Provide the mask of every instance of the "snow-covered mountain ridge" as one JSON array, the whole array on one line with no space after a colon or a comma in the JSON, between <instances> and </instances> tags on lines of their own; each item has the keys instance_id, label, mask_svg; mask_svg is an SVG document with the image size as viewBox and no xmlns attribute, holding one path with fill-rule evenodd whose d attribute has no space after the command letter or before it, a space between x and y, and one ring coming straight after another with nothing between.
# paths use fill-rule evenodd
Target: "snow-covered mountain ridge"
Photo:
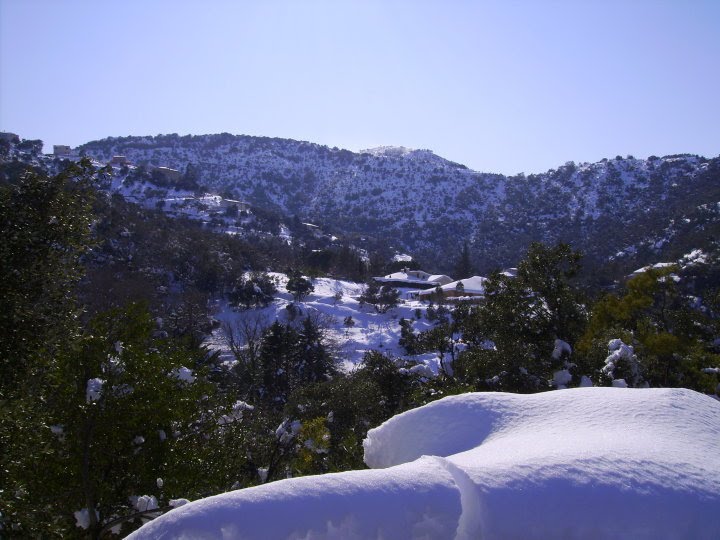
<instances>
[{"instance_id":1,"label":"snow-covered mountain ridge","mask_svg":"<svg viewBox=\"0 0 720 540\"><path fill-rule=\"evenodd\" d=\"M300 141L222 134L197 136L113 137L84 144L75 151L104 163L121 154L140 171L162 166L178 170L185 185L202 186L207 191L250 204L254 211L266 212L279 223L297 219L319 225L331 235L354 238L353 244L363 247L362 237L383 239L370 247L374 250L383 245L389 248L389 258L396 251L409 253L440 272L451 272L450 265L463 243L468 241L478 274L515 264L532 241L568 242L585 253L587 264L614 262L620 274L647 263L679 257L693 249L707 249L709 240L720 232L720 213L703 209L716 208L720 197L720 158L709 159L688 154L640 159L618 157L594 163L569 163L541 174L508 176L477 172L444 159L427 150L412 150L402 147L382 147L357 153ZM157 191L143 188L140 192L153 194Z\"/></svg>"},{"instance_id":2,"label":"snow-covered mountain ridge","mask_svg":"<svg viewBox=\"0 0 720 540\"><path fill-rule=\"evenodd\" d=\"M472 243L480 272L514 263L530 241L568 241L600 260L606 260L690 208L720 200L720 160L688 155L654 157L644 160L627 157L577 165L571 162L541 174L508 176L477 172L439 157L426 150L410 150L400 147L383 147L359 153L294 140L224 135L107 138L82 145L78 151L99 160L109 160L115 155L124 155L135 165L165 166L192 173L202 185L254 204L308 220L345 234L374 235L390 239L397 246L435 263L439 253L454 250L466 240Z\"/></svg>"}]
</instances>

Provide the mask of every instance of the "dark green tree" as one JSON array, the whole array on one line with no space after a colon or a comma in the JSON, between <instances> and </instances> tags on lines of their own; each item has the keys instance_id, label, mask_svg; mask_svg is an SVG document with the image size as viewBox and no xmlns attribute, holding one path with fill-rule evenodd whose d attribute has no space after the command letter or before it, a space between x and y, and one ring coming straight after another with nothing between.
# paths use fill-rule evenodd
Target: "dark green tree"
<instances>
[{"instance_id":1,"label":"dark green tree","mask_svg":"<svg viewBox=\"0 0 720 540\"><path fill-rule=\"evenodd\" d=\"M455 362L455 373L462 382L473 384L479 389L491 389L526 392L549 389L554 371L565 367L563 358L554 358L555 340L560 339L572 344L579 336L585 324L585 310L581 297L572 281L579 267L580 255L562 243L550 248L539 244L533 244L519 265L517 279L501 274L493 274L487 283L484 303L466 314L460 324L469 347Z\"/></svg>"},{"instance_id":2,"label":"dark green tree","mask_svg":"<svg viewBox=\"0 0 720 540\"><path fill-rule=\"evenodd\" d=\"M215 391L199 367L203 352L199 348L192 351L152 337L156 325L143 305L131 305L125 309L112 311L92 321L85 334L68 354L62 355L51 373L50 399L48 403L52 424L62 426L63 434L51 469L61 471L55 496L63 502L61 508L67 516L82 508L97 510L97 516L90 510L90 533L93 538L111 517L133 514L135 510L127 504L131 495L153 494L162 499L156 480L174 474L164 466L171 452L183 452L183 437L196 429L202 419L203 404Z\"/></svg>"},{"instance_id":3,"label":"dark green tree","mask_svg":"<svg viewBox=\"0 0 720 540\"><path fill-rule=\"evenodd\" d=\"M453 270L454 274L454 278L459 280L474 276L474 267L471 260L469 247L467 242L463 242L463 246L457 259Z\"/></svg>"},{"instance_id":4,"label":"dark green tree","mask_svg":"<svg viewBox=\"0 0 720 540\"><path fill-rule=\"evenodd\" d=\"M399 292L394 288L388 285L379 285L376 281L371 281L366 287L359 299L360 305L369 304L379 313L385 313L392 308L397 307L399 300Z\"/></svg>"},{"instance_id":5,"label":"dark green tree","mask_svg":"<svg viewBox=\"0 0 720 540\"><path fill-rule=\"evenodd\" d=\"M97 172L86 159L55 176L49 176L36 172L27 172L10 184L0 186L0 274L3 290L0 300L0 399L5 399L17 391L24 392L18 382L31 380L33 375L60 346L78 334L77 317L80 311L73 293L82 275L81 258L91 246L92 203L95 196L94 185Z\"/></svg>"},{"instance_id":6,"label":"dark green tree","mask_svg":"<svg viewBox=\"0 0 720 540\"><path fill-rule=\"evenodd\" d=\"M228 294L228 298L231 305L245 309L249 309L253 307L265 307L271 303L277 290L275 282L266 272L253 272L247 277L241 275L236 281L232 289Z\"/></svg>"},{"instance_id":7,"label":"dark green tree","mask_svg":"<svg viewBox=\"0 0 720 540\"><path fill-rule=\"evenodd\" d=\"M567 244L561 243L551 247L534 241L530 246L525 257L518 265L517 282L534 296L545 304L549 318L550 331L557 338L572 342L579 338L586 321L583 305L583 299L574 281L581 267L582 253L574 250Z\"/></svg>"},{"instance_id":8,"label":"dark green tree","mask_svg":"<svg viewBox=\"0 0 720 540\"><path fill-rule=\"evenodd\" d=\"M286 403L291 393L305 384L326 380L336 373L335 362L328 349L324 334L319 325L309 317L304 317L298 328L275 321L264 333L254 368L255 372L242 377L247 380L252 378L254 395L270 407L279 408ZM239 369L245 369L251 366L243 366Z\"/></svg>"},{"instance_id":9,"label":"dark green tree","mask_svg":"<svg viewBox=\"0 0 720 540\"><path fill-rule=\"evenodd\" d=\"M0 504L3 508L4 531L17 530L23 535L42 536L62 529L62 518L54 511L56 506L31 501L32 496L42 496L37 464L52 464L55 453L48 420L49 380L59 357L65 353L81 335L82 329L78 319L80 311L74 292L82 274L81 258L88 252L91 241L92 204L94 197L95 170L87 160L53 176L40 172L15 170L8 183L0 186L0 279L4 286L0 298L0 446L3 450L0 454Z\"/></svg>"},{"instance_id":10,"label":"dark green tree","mask_svg":"<svg viewBox=\"0 0 720 540\"><path fill-rule=\"evenodd\" d=\"M286 287L288 291L292 294L295 301L301 301L314 290L314 286L310 280L304 277L300 273L295 271L290 274Z\"/></svg>"},{"instance_id":11,"label":"dark green tree","mask_svg":"<svg viewBox=\"0 0 720 540\"><path fill-rule=\"evenodd\" d=\"M701 370L716 363L718 358L713 344L720 325L712 311L693 308L689 298L680 288L681 278L676 275L680 268L670 267L662 269L650 269L628 280L623 295L608 294L597 302L593 308L588 326L578 345L579 351L587 358L586 362L599 369L605 356L608 339L619 338L633 346L642 370L644 379L652 386L681 386L703 391L712 392L715 385L714 379Z\"/></svg>"}]
</instances>

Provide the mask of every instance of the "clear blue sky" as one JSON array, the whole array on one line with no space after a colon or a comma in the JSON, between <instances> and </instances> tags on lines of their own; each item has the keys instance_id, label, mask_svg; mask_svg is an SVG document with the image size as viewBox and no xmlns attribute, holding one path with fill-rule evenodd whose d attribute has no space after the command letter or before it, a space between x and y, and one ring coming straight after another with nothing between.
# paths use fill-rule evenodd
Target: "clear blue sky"
<instances>
[{"instance_id":1,"label":"clear blue sky","mask_svg":"<svg viewBox=\"0 0 720 540\"><path fill-rule=\"evenodd\" d=\"M716 157L720 152L720 0L421 1L365 0L346 1L94 0L0 0L0 129L53 144L76 145L106 136L215 133L222 132L300 139L355 150L388 144L427 149L477 170L502 173L541 172L569 161L594 161L619 154L639 157L687 152Z\"/></svg>"}]
</instances>

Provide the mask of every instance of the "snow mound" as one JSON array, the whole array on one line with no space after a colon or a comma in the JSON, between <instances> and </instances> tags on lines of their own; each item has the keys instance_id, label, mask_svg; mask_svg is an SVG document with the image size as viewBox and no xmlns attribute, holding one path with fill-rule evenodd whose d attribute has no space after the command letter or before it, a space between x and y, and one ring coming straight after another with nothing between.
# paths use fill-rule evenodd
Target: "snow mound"
<instances>
[{"instance_id":1,"label":"snow mound","mask_svg":"<svg viewBox=\"0 0 720 540\"><path fill-rule=\"evenodd\" d=\"M531 395L488 393L453 396L396 416L369 433L365 443L365 461L372 467L390 467L430 454L444 457L468 476L473 486L472 495L482 503L476 534L484 538L709 538L720 537L720 403L704 395L681 389L652 389L582 388Z\"/></svg>"},{"instance_id":2,"label":"snow mound","mask_svg":"<svg viewBox=\"0 0 720 540\"><path fill-rule=\"evenodd\" d=\"M580 388L532 395L477 393L449 397L397 416L369 432L365 444L365 463L377 469L290 479L200 500L172 511L139 529L130 538L397 538L518 538L533 539L556 538L720 538L720 402L701 394L681 389Z\"/></svg>"},{"instance_id":3,"label":"snow mound","mask_svg":"<svg viewBox=\"0 0 720 540\"><path fill-rule=\"evenodd\" d=\"M413 463L399 466L390 471L357 471L289 479L207 498L184 505L147 524L129 537L135 539L232 539L314 539L327 538L350 539L379 538L393 539L408 538L445 538L448 530L454 530L462 512L460 492L450 472L431 457L425 457Z\"/></svg>"}]
</instances>

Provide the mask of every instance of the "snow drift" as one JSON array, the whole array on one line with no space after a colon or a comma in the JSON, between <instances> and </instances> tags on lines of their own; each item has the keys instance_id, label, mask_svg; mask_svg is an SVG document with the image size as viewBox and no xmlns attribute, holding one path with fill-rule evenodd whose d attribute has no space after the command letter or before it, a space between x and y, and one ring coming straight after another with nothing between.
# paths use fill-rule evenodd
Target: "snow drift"
<instances>
[{"instance_id":1,"label":"snow drift","mask_svg":"<svg viewBox=\"0 0 720 540\"><path fill-rule=\"evenodd\" d=\"M720 403L709 397L683 389L582 388L531 395L476 393L449 397L397 416L369 432L365 444L365 461L375 469L284 480L196 501L172 511L139 529L130 538L219 538L266 538L312 539L331 538L526 539L567 538L689 538L720 538Z\"/></svg>"}]
</instances>

